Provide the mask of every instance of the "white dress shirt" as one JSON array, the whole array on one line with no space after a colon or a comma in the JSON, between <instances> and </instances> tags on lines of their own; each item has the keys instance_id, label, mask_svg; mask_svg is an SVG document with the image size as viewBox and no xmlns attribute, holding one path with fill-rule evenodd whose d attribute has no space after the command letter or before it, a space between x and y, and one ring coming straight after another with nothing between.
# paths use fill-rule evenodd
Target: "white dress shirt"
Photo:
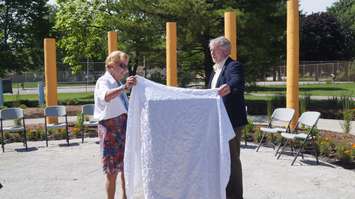
<instances>
[{"instance_id":1,"label":"white dress shirt","mask_svg":"<svg viewBox=\"0 0 355 199\"><path fill-rule=\"evenodd\" d=\"M94 119L98 120L99 121L108 119L116 117L124 113L128 113L120 97L118 96L112 99L111 101L107 102L105 101L105 97L106 93L110 90L118 87L119 86L117 82L107 70L104 75L99 78L96 83L94 94L95 105L94 110Z\"/></svg>"},{"instance_id":2,"label":"white dress shirt","mask_svg":"<svg viewBox=\"0 0 355 199\"><path fill-rule=\"evenodd\" d=\"M227 57L222 61L220 62L215 64L213 67L215 73L212 80L211 84L211 88L216 88L217 82L218 79L222 70L226 60L227 60L228 57Z\"/></svg>"}]
</instances>

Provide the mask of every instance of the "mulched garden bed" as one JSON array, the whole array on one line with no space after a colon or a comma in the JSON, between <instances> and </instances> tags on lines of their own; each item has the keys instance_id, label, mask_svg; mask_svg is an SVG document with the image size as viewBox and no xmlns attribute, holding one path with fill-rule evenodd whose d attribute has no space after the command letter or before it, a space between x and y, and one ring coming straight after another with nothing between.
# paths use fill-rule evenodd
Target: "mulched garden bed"
<instances>
[{"instance_id":1,"label":"mulched garden bed","mask_svg":"<svg viewBox=\"0 0 355 199\"><path fill-rule=\"evenodd\" d=\"M44 108L33 107L29 107L24 109L25 118L40 118L44 117L43 112L44 112ZM65 105L68 116L75 116L79 113L81 112L81 106L79 105Z\"/></svg>"},{"instance_id":2,"label":"mulched garden bed","mask_svg":"<svg viewBox=\"0 0 355 199\"><path fill-rule=\"evenodd\" d=\"M338 133L330 131L322 130L320 130L320 134L323 136L328 137L335 141L339 143L340 142L346 142L355 143L355 135L350 134Z\"/></svg>"}]
</instances>

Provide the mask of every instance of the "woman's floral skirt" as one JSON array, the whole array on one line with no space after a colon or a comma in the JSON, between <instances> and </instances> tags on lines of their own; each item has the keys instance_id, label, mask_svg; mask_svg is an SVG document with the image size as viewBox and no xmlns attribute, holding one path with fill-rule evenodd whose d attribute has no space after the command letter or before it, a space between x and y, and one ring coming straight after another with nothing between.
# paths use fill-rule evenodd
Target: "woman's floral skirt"
<instances>
[{"instance_id":1,"label":"woman's floral skirt","mask_svg":"<svg viewBox=\"0 0 355 199\"><path fill-rule=\"evenodd\" d=\"M109 119L100 121L98 125L98 133L100 141L100 146L104 173L108 174L112 174L117 173L123 170L123 163L126 133L127 114L122 114L122 115Z\"/></svg>"}]
</instances>

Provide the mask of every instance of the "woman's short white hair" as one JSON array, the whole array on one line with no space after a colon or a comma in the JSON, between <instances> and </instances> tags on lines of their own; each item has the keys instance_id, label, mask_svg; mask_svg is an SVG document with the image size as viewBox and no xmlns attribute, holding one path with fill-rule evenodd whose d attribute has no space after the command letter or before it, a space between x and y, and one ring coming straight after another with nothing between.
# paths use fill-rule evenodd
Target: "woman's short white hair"
<instances>
[{"instance_id":1,"label":"woman's short white hair","mask_svg":"<svg viewBox=\"0 0 355 199\"><path fill-rule=\"evenodd\" d=\"M210 40L209 45L210 49L212 49L217 46L224 50L228 54L230 54L231 50L231 44L229 40L223 36L219 36L221 37L218 37L214 39Z\"/></svg>"},{"instance_id":2,"label":"woman's short white hair","mask_svg":"<svg viewBox=\"0 0 355 199\"><path fill-rule=\"evenodd\" d=\"M105 61L105 67L108 68L108 66L116 63L120 63L122 61L128 60L129 58L129 56L124 52L116 50L116 51L111 52L107 57Z\"/></svg>"}]
</instances>

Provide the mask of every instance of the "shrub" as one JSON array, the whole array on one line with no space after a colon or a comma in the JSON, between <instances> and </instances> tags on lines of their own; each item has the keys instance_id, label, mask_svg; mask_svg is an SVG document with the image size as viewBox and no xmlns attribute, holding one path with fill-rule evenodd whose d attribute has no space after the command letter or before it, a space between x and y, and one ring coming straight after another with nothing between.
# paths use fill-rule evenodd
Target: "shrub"
<instances>
[{"instance_id":1,"label":"shrub","mask_svg":"<svg viewBox=\"0 0 355 199\"><path fill-rule=\"evenodd\" d=\"M321 156L322 155L328 157L329 157L332 151L332 146L331 141L327 138L319 138L317 145L318 145L318 150Z\"/></svg>"},{"instance_id":2,"label":"shrub","mask_svg":"<svg viewBox=\"0 0 355 199\"><path fill-rule=\"evenodd\" d=\"M26 109L28 107L24 104L20 104L19 107L19 108Z\"/></svg>"},{"instance_id":3,"label":"shrub","mask_svg":"<svg viewBox=\"0 0 355 199\"><path fill-rule=\"evenodd\" d=\"M251 133L254 131L254 126L253 122L249 120L247 124L244 128L242 132L243 134L242 133L242 138L245 142L247 141L250 134Z\"/></svg>"},{"instance_id":4,"label":"shrub","mask_svg":"<svg viewBox=\"0 0 355 199\"><path fill-rule=\"evenodd\" d=\"M37 100L33 100L21 99L22 100L8 101L4 102L4 104L8 107L20 107L24 108L25 105L26 109L28 107L34 107L38 106L38 102Z\"/></svg>"},{"instance_id":5,"label":"shrub","mask_svg":"<svg viewBox=\"0 0 355 199\"><path fill-rule=\"evenodd\" d=\"M81 129L77 127L73 127L69 129L69 133L70 131L71 133L73 136L73 137L77 138L81 138ZM65 135L66 137L66 134Z\"/></svg>"},{"instance_id":6,"label":"shrub","mask_svg":"<svg viewBox=\"0 0 355 199\"><path fill-rule=\"evenodd\" d=\"M280 143L281 143L282 138L281 134L270 134L272 135L267 135L266 138L269 143L273 143L275 145L279 144Z\"/></svg>"},{"instance_id":7,"label":"shrub","mask_svg":"<svg viewBox=\"0 0 355 199\"><path fill-rule=\"evenodd\" d=\"M319 129L316 127L315 126L312 130L311 135L316 137L317 139L319 135ZM308 129L307 130L308 132Z\"/></svg>"},{"instance_id":8,"label":"shrub","mask_svg":"<svg viewBox=\"0 0 355 199\"><path fill-rule=\"evenodd\" d=\"M271 120L272 112L272 104L271 100L268 100L267 103L267 115L269 122Z\"/></svg>"},{"instance_id":9,"label":"shrub","mask_svg":"<svg viewBox=\"0 0 355 199\"><path fill-rule=\"evenodd\" d=\"M302 97L301 96L300 105L300 113L302 113L306 111L309 106L311 101L310 96L311 95L307 92L306 91Z\"/></svg>"},{"instance_id":10,"label":"shrub","mask_svg":"<svg viewBox=\"0 0 355 199\"><path fill-rule=\"evenodd\" d=\"M350 163L352 160L352 149L350 145L346 143L340 143L336 145L336 158L342 162L345 163Z\"/></svg>"},{"instance_id":11,"label":"shrub","mask_svg":"<svg viewBox=\"0 0 355 199\"><path fill-rule=\"evenodd\" d=\"M350 110L352 107L353 103L352 96L350 95L343 95L342 97L341 95L341 99L340 97L342 103L343 111L348 110Z\"/></svg>"},{"instance_id":12,"label":"shrub","mask_svg":"<svg viewBox=\"0 0 355 199\"><path fill-rule=\"evenodd\" d=\"M80 129L84 126L83 125L84 119L85 119L83 114L82 113L78 113L77 115L77 119L75 124L75 128L76 127Z\"/></svg>"},{"instance_id":13,"label":"shrub","mask_svg":"<svg viewBox=\"0 0 355 199\"><path fill-rule=\"evenodd\" d=\"M258 128L255 129L254 138L254 142L259 143L261 141L262 135L261 130Z\"/></svg>"},{"instance_id":14,"label":"shrub","mask_svg":"<svg viewBox=\"0 0 355 199\"><path fill-rule=\"evenodd\" d=\"M342 126L344 133L349 133L351 129L351 122L354 116L354 111L352 110L345 110L343 113L343 115L344 121Z\"/></svg>"},{"instance_id":15,"label":"shrub","mask_svg":"<svg viewBox=\"0 0 355 199\"><path fill-rule=\"evenodd\" d=\"M8 142L6 143L15 142L22 142L23 140L21 134L18 132L5 132L4 135L4 139Z\"/></svg>"},{"instance_id":16,"label":"shrub","mask_svg":"<svg viewBox=\"0 0 355 199\"><path fill-rule=\"evenodd\" d=\"M38 141L43 139L44 137L44 133L43 129L27 129L26 133L28 141L29 140L34 141Z\"/></svg>"},{"instance_id":17,"label":"shrub","mask_svg":"<svg viewBox=\"0 0 355 199\"><path fill-rule=\"evenodd\" d=\"M58 129L54 130L50 129L52 130L51 133L51 137L55 140L65 139L66 137L66 130L64 129Z\"/></svg>"},{"instance_id":18,"label":"shrub","mask_svg":"<svg viewBox=\"0 0 355 199\"><path fill-rule=\"evenodd\" d=\"M286 105L286 96L282 94L282 95L273 96L271 99L271 100L273 107L285 107Z\"/></svg>"},{"instance_id":19,"label":"shrub","mask_svg":"<svg viewBox=\"0 0 355 199\"><path fill-rule=\"evenodd\" d=\"M62 103L66 105L76 105L80 104L79 100L75 98L71 99L67 99L63 102Z\"/></svg>"}]
</instances>

